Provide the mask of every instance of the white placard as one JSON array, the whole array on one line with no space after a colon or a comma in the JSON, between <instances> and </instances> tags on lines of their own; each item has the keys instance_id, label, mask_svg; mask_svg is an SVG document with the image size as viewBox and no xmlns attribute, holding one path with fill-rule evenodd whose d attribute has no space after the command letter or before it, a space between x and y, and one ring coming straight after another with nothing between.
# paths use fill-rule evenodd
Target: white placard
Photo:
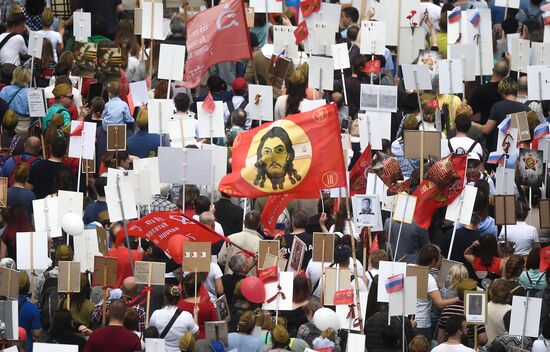
<instances>
[{"instance_id":1,"label":"white placard","mask_svg":"<svg viewBox=\"0 0 550 352\"><path fill-rule=\"evenodd\" d=\"M293 284L294 272L279 272L279 281L265 284L265 293L266 301L261 308L264 310L275 310L275 309L288 311L293 309ZM268 300L276 295L278 291L278 285L284 294L285 298L283 299L282 295L279 294L275 299L270 302L266 302Z\"/></svg>"},{"instance_id":2,"label":"white placard","mask_svg":"<svg viewBox=\"0 0 550 352\"><path fill-rule=\"evenodd\" d=\"M462 72L463 74L462 81L474 81L476 76L476 44L452 44L448 46L448 58L453 59L457 59L461 60Z\"/></svg>"},{"instance_id":3,"label":"white placard","mask_svg":"<svg viewBox=\"0 0 550 352\"><path fill-rule=\"evenodd\" d=\"M380 197L379 198L383 195L385 191L384 186L385 186L382 180L374 173L370 173L370 171L367 175L367 179L366 192L367 195L377 195Z\"/></svg>"},{"instance_id":4,"label":"white placard","mask_svg":"<svg viewBox=\"0 0 550 352\"><path fill-rule=\"evenodd\" d=\"M33 351L36 352L54 352L52 351L59 352L78 352L79 348L78 345L61 344L55 343L56 344L50 343L39 343L35 342L34 344L33 342Z\"/></svg>"},{"instance_id":5,"label":"white placard","mask_svg":"<svg viewBox=\"0 0 550 352\"><path fill-rule=\"evenodd\" d=\"M510 323L510 329L509 334L513 335L531 337L537 338L539 335L539 327L542 304L542 299L540 298L529 297L528 305L527 302L527 298L525 297L514 295L512 299L512 309ZM525 330L523 329L525 324Z\"/></svg>"},{"instance_id":6,"label":"white placard","mask_svg":"<svg viewBox=\"0 0 550 352\"><path fill-rule=\"evenodd\" d=\"M36 232L44 232L48 233L53 238L62 236L61 228L60 224L58 220L58 197L46 197L46 198L34 200L32 201L33 207L33 213L35 228Z\"/></svg>"},{"instance_id":7,"label":"white placard","mask_svg":"<svg viewBox=\"0 0 550 352\"><path fill-rule=\"evenodd\" d=\"M417 198L416 196L410 195L404 192L403 192L396 195L395 206L393 216L393 220L410 224L413 222L414 214L416 208Z\"/></svg>"},{"instance_id":8,"label":"white placard","mask_svg":"<svg viewBox=\"0 0 550 352\"><path fill-rule=\"evenodd\" d=\"M382 21L386 23L386 45L391 46L398 46L398 29L401 27L410 27L412 22L420 23L420 18L423 14L419 12L420 0L402 0L398 2L394 0L381 0L379 1L369 1L370 5L374 8L375 12L374 19L378 21ZM418 12L410 20L406 18L410 13L412 9ZM396 15L399 13L401 14L401 19ZM399 5L401 9L398 8Z\"/></svg>"},{"instance_id":9,"label":"white placard","mask_svg":"<svg viewBox=\"0 0 550 352\"><path fill-rule=\"evenodd\" d=\"M321 23L325 23L332 24L337 31L340 23L341 9L341 4L336 4L325 2L321 2L321 6L319 11L312 13L309 17L305 18L308 28L312 28L316 24ZM299 23L304 19L300 10L299 19ZM334 39L334 32L333 37Z\"/></svg>"},{"instance_id":10,"label":"white placard","mask_svg":"<svg viewBox=\"0 0 550 352\"><path fill-rule=\"evenodd\" d=\"M211 114L203 109L202 108L203 102L197 102L197 108L199 127L199 138L210 138L225 137L225 129L223 113L223 101L215 101L215 109Z\"/></svg>"},{"instance_id":11,"label":"white placard","mask_svg":"<svg viewBox=\"0 0 550 352\"><path fill-rule=\"evenodd\" d=\"M261 85L249 84L249 101L246 109L250 118L254 120L267 121L273 121L273 87L268 85Z\"/></svg>"},{"instance_id":12,"label":"white placard","mask_svg":"<svg viewBox=\"0 0 550 352\"><path fill-rule=\"evenodd\" d=\"M122 198L122 209L121 208L121 200L118 193L116 183L106 185L105 188L106 199L110 222L123 221L122 210L124 211L124 220L134 219L138 217L136 206L136 202L134 194L134 187L132 183L128 182L120 182L119 185Z\"/></svg>"},{"instance_id":13,"label":"white placard","mask_svg":"<svg viewBox=\"0 0 550 352\"><path fill-rule=\"evenodd\" d=\"M550 100L550 67L546 66L527 66L528 84L528 100Z\"/></svg>"},{"instance_id":14,"label":"white placard","mask_svg":"<svg viewBox=\"0 0 550 352\"><path fill-rule=\"evenodd\" d=\"M80 12L78 11L73 13L73 28L75 39L76 41L85 43L88 41L88 37L92 36L91 29L91 13L87 12Z\"/></svg>"},{"instance_id":15,"label":"white placard","mask_svg":"<svg viewBox=\"0 0 550 352\"><path fill-rule=\"evenodd\" d=\"M508 150L508 154L511 155L516 155L518 150L516 140L517 142L518 133L518 129L516 128L510 128L508 131L509 136L507 142L511 142ZM497 147L497 153L502 155L504 152L503 145L505 137L506 139L506 134L499 130L498 132Z\"/></svg>"},{"instance_id":16,"label":"white placard","mask_svg":"<svg viewBox=\"0 0 550 352\"><path fill-rule=\"evenodd\" d=\"M495 0L495 1L494 5L496 6L503 7L519 9L520 5L520 0Z\"/></svg>"},{"instance_id":17,"label":"white placard","mask_svg":"<svg viewBox=\"0 0 550 352\"><path fill-rule=\"evenodd\" d=\"M511 70L516 72L520 71L523 72L527 72L527 68L530 62L530 41L522 39L513 39L511 42L512 50L512 54Z\"/></svg>"},{"instance_id":18,"label":"white placard","mask_svg":"<svg viewBox=\"0 0 550 352\"><path fill-rule=\"evenodd\" d=\"M350 68L350 63L347 45L346 43L342 43L338 44L331 45L332 53L334 70L341 70Z\"/></svg>"},{"instance_id":19,"label":"white placard","mask_svg":"<svg viewBox=\"0 0 550 352\"><path fill-rule=\"evenodd\" d=\"M149 173L148 178L150 185L150 190L153 195L160 194L160 181L159 170L158 157L152 157L150 158L137 159L133 161L133 166L135 171L139 174L142 170L147 169Z\"/></svg>"},{"instance_id":20,"label":"white placard","mask_svg":"<svg viewBox=\"0 0 550 352\"><path fill-rule=\"evenodd\" d=\"M463 195L456 198L447 208L445 216L445 219L453 222L458 220L458 222L464 225L470 224L475 202L477 191L477 187L466 185L463 191Z\"/></svg>"},{"instance_id":21,"label":"white placard","mask_svg":"<svg viewBox=\"0 0 550 352\"><path fill-rule=\"evenodd\" d=\"M333 59L329 57L311 56L309 64L309 75L308 87L316 88L330 91L333 90L334 78L334 72Z\"/></svg>"},{"instance_id":22,"label":"white placard","mask_svg":"<svg viewBox=\"0 0 550 352\"><path fill-rule=\"evenodd\" d=\"M160 181L168 183L181 183L199 185L210 185L211 179L211 168L212 152L208 150L194 149L183 149L177 148L159 147L158 157L159 161Z\"/></svg>"},{"instance_id":23,"label":"white placard","mask_svg":"<svg viewBox=\"0 0 550 352\"><path fill-rule=\"evenodd\" d=\"M44 117L47 113L47 105L43 88L27 88L27 96L29 109L29 113L31 117Z\"/></svg>"},{"instance_id":24,"label":"white placard","mask_svg":"<svg viewBox=\"0 0 550 352\"><path fill-rule=\"evenodd\" d=\"M150 173L156 171L151 171L148 169L143 168L139 171L134 172L135 185L134 183L135 198L137 203L141 205L148 205L153 199L154 194L151 190L151 184L150 180L151 178Z\"/></svg>"},{"instance_id":25,"label":"white placard","mask_svg":"<svg viewBox=\"0 0 550 352\"><path fill-rule=\"evenodd\" d=\"M364 325L364 318L361 326L354 326L354 320L350 314L350 305L336 305L335 310L340 322L340 327L354 331L358 331L363 329ZM359 294L360 297L361 315L363 318L366 314L366 309L367 303L368 291L360 291ZM351 308L354 309L354 317L360 316L357 307L357 299L355 290L353 290L354 306ZM351 334L347 336L355 335Z\"/></svg>"},{"instance_id":26,"label":"white placard","mask_svg":"<svg viewBox=\"0 0 550 352\"><path fill-rule=\"evenodd\" d=\"M17 270L25 270L46 269L52 264L48 256L48 236L46 232L18 232L16 235L16 248ZM31 250L31 245L32 247L32 253Z\"/></svg>"},{"instance_id":27,"label":"white placard","mask_svg":"<svg viewBox=\"0 0 550 352\"><path fill-rule=\"evenodd\" d=\"M72 213L76 214L80 217L84 216L83 215L83 193L79 192L76 192L60 190L58 192L58 222L61 224L64 216L68 213Z\"/></svg>"},{"instance_id":28,"label":"white placard","mask_svg":"<svg viewBox=\"0 0 550 352\"><path fill-rule=\"evenodd\" d=\"M148 96L148 92L147 85L145 80L141 81L129 83L129 90L135 107L139 107L143 105L147 105L149 100ZM162 66L159 65L159 71Z\"/></svg>"},{"instance_id":29,"label":"white placard","mask_svg":"<svg viewBox=\"0 0 550 352\"><path fill-rule=\"evenodd\" d=\"M202 147L203 150L210 150L212 154L212 175L213 184L216 185L220 183L222 178L227 174L228 147L226 147L208 144L203 144Z\"/></svg>"},{"instance_id":30,"label":"white placard","mask_svg":"<svg viewBox=\"0 0 550 352\"><path fill-rule=\"evenodd\" d=\"M160 46L159 60L158 73L158 78L175 81L182 81L184 76L184 67L186 51L186 47L182 45L162 44Z\"/></svg>"},{"instance_id":31,"label":"white placard","mask_svg":"<svg viewBox=\"0 0 550 352\"><path fill-rule=\"evenodd\" d=\"M41 59L44 35L42 33L30 30L29 29L28 50L28 54L38 59Z\"/></svg>"},{"instance_id":32,"label":"white placard","mask_svg":"<svg viewBox=\"0 0 550 352\"><path fill-rule=\"evenodd\" d=\"M159 338L146 338L145 341L145 350L148 352L164 352L165 350L165 339Z\"/></svg>"},{"instance_id":33,"label":"white placard","mask_svg":"<svg viewBox=\"0 0 550 352\"><path fill-rule=\"evenodd\" d=\"M361 26L360 53L368 55L384 55L386 49L385 45L386 45L385 39L386 37L386 23L381 21L362 21Z\"/></svg>"},{"instance_id":34,"label":"white placard","mask_svg":"<svg viewBox=\"0 0 550 352\"><path fill-rule=\"evenodd\" d=\"M550 43L531 42L531 65L535 66L540 65L550 65Z\"/></svg>"},{"instance_id":35,"label":"white placard","mask_svg":"<svg viewBox=\"0 0 550 352\"><path fill-rule=\"evenodd\" d=\"M405 90L432 90L431 77L430 72L428 66L421 64L411 65L407 64L402 66L404 80Z\"/></svg>"},{"instance_id":36,"label":"white placard","mask_svg":"<svg viewBox=\"0 0 550 352\"><path fill-rule=\"evenodd\" d=\"M425 42L426 32L423 27L415 27L414 31L409 27L400 28L400 44L399 42L398 60L400 64L410 64L414 62L418 57L419 51L425 48Z\"/></svg>"},{"instance_id":37,"label":"white placard","mask_svg":"<svg viewBox=\"0 0 550 352\"><path fill-rule=\"evenodd\" d=\"M323 99L310 100L304 99L300 104L300 111L302 112L306 112L314 110L322 106L326 105L326 101Z\"/></svg>"},{"instance_id":38,"label":"white placard","mask_svg":"<svg viewBox=\"0 0 550 352\"><path fill-rule=\"evenodd\" d=\"M154 2L154 13L153 10L152 1L141 1L141 11L142 15L141 24L141 36L147 39L151 39L151 29L153 32L154 40L164 40L163 25L163 6L162 2ZM153 24L150 22L153 21Z\"/></svg>"},{"instance_id":39,"label":"white placard","mask_svg":"<svg viewBox=\"0 0 550 352\"><path fill-rule=\"evenodd\" d=\"M309 28L309 39L306 39L304 43L304 48L306 53L310 53L314 55L322 55L327 56L331 54L331 48L335 43L335 33L339 27L329 23L316 23Z\"/></svg>"},{"instance_id":40,"label":"white placard","mask_svg":"<svg viewBox=\"0 0 550 352\"><path fill-rule=\"evenodd\" d=\"M178 116L171 119L167 122L168 129L169 133L170 143L170 147L184 148L182 141L182 129L184 135L185 145L193 144L196 140L198 125L197 121L193 118L183 118Z\"/></svg>"},{"instance_id":41,"label":"white placard","mask_svg":"<svg viewBox=\"0 0 550 352\"><path fill-rule=\"evenodd\" d=\"M92 272L94 271L94 257L103 255L99 250L98 239L97 234L97 230L93 229L84 230L84 231L81 235L73 237L74 255L74 262L80 262L80 271L83 272L87 271Z\"/></svg>"},{"instance_id":42,"label":"white placard","mask_svg":"<svg viewBox=\"0 0 550 352\"><path fill-rule=\"evenodd\" d=\"M365 348L366 335L362 334L355 334L352 333L348 334L347 339L346 352L350 352L363 351Z\"/></svg>"},{"instance_id":43,"label":"white placard","mask_svg":"<svg viewBox=\"0 0 550 352\"><path fill-rule=\"evenodd\" d=\"M255 14L256 13L281 13L282 11L282 3L281 1L273 0L251 0L249 6L254 9Z\"/></svg>"},{"instance_id":44,"label":"white placard","mask_svg":"<svg viewBox=\"0 0 550 352\"><path fill-rule=\"evenodd\" d=\"M387 278L398 274L402 274L406 277L407 263L386 261L380 261L379 266L379 282L377 294L377 298L378 302L389 302L389 296L386 290L385 285Z\"/></svg>"},{"instance_id":45,"label":"white placard","mask_svg":"<svg viewBox=\"0 0 550 352\"><path fill-rule=\"evenodd\" d=\"M495 191L497 195L515 195L515 169L510 169L502 167L497 167L496 172L496 189ZM540 148L540 143L543 139L539 140L539 146Z\"/></svg>"},{"instance_id":46,"label":"white placard","mask_svg":"<svg viewBox=\"0 0 550 352\"><path fill-rule=\"evenodd\" d=\"M359 122L360 143L363 151L370 143L372 150L382 150L382 139L391 140L391 112L368 111L363 114L358 114Z\"/></svg>"},{"instance_id":47,"label":"white placard","mask_svg":"<svg viewBox=\"0 0 550 352\"><path fill-rule=\"evenodd\" d=\"M462 61L461 59L452 59L448 60L439 60L438 63L439 89L439 94L463 94L463 85L462 80L463 78Z\"/></svg>"},{"instance_id":48,"label":"white placard","mask_svg":"<svg viewBox=\"0 0 550 352\"><path fill-rule=\"evenodd\" d=\"M71 123L71 132L75 130L79 124L83 123L83 130L82 135L78 136L71 136L70 135L68 157L79 158L82 154L82 159L89 160L94 160L95 149L96 131L97 125L93 122L86 122L74 120Z\"/></svg>"},{"instance_id":49,"label":"white placard","mask_svg":"<svg viewBox=\"0 0 550 352\"><path fill-rule=\"evenodd\" d=\"M391 86L368 84L361 84L360 107L361 110L371 110L391 112L397 111L397 86Z\"/></svg>"},{"instance_id":50,"label":"white placard","mask_svg":"<svg viewBox=\"0 0 550 352\"><path fill-rule=\"evenodd\" d=\"M171 120L175 113L175 108L173 100L169 99L150 99L148 103L148 133L169 133L171 132L167 123Z\"/></svg>"},{"instance_id":51,"label":"white placard","mask_svg":"<svg viewBox=\"0 0 550 352\"><path fill-rule=\"evenodd\" d=\"M417 313L417 277L413 276L409 277L405 276L404 279L404 286L403 290L389 294L389 316L394 316L411 315ZM381 286L385 289L384 282L379 282L379 288Z\"/></svg>"},{"instance_id":52,"label":"white placard","mask_svg":"<svg viewBox=\"0 0 550 352\"><path fill-rule=\"evenodd\" d=\"M278 54L285 50L287 58L294 58L298 59L299 57L298 45L295 44L296 40L294 34L295 29L296 31L297 26L290 26L274 25L273 28L273 41L274 53Z\"/></svg>"}]
</instances>

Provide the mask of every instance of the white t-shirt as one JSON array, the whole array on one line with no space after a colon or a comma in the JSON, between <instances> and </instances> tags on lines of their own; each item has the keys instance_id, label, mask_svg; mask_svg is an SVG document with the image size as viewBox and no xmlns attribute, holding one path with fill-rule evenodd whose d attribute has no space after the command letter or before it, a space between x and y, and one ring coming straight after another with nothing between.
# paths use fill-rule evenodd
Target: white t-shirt
<instances>
[{"instance_id":1,"label":"white t-shirt","mask_svg":"<svg viewBox=\"0 0 550 352\"><path fill-rule=\"evenodd\" d=\"M195 324L192 314L186 311L183 311L176 320L165 338L165 351L170 352L180 352L179 345L179 340L184 333L190 331L194 334L198 333L199 327ZM161 334L172 318L177 308L176 306L168 306L153 312L150 319L150 325L156 327Z\"/></svg>"},{"instance_id":2,"label":"white t-shirt","mask_svg":"<svg viewBox=\"0 0 550 352\"><path fill-rule=\"evenodd\" d=\"M471 348L467 347L462 344L457 344L459 345L453 344L443 343L432 349L432 352L471 352L475 351Z\"/></svg>"},{"instance_id":3,"label":"white t-shirt","mask_svg":"<svg viewBox=\"0 0 550 352\"><path fill-rule=\"evenodd\" d=\"M371 269L373 270L368 270L366 274L367 280L368 288L370 291L371 284L372 286L373 279L375 276L379 274L379 269ZM371 277L372 274L372 279ZM369 274L370 272L370 276Z\"/></svg>"},{"instance_id":4,"label":"white t-shirt","mask_svg":"<svg viewBox=\"0 0 550 352\"><path fill-rule=\"evenodd\" d=\"M516 246L515 247L514 254L523 256L527 256L531 250L534 243L539 243L539 238L537 230L534 226L529 225L524 221L519 221L514 225L507 225L507 237L508 241L515 242ZM503 228L500 233L499 240L505 240L505 229Z\"/></svg>"},{"instance_id":5,"label":"white t-shirt","mask_svg":"<svg viewBox=\"0 0 550 352\"><path fill-rule=\"evenodd\" d=\"M0 51L0 64L10 63L18 66L21 64L20 59L20 55L27 55L27 47L23 38L21 35L17 34L8 40L5 44ZM1 34L0 35L0 42L10 33L6 32Z\"/></svg>"},{"instance_id":6,"label":"white t-shirt","mask_svg":"<svg viewBox=\"0 0 550 352\"><path fill-rule=\"evenodd\" d=\"M449 140L452 147L455 152L460 148L467 152L475 141L469 137L465 136L466 137L454 137ZM478 142L471 152L477 153L481 157L483 157L483 150L480 144ZM445 142L442 149L442 157L447 157L450 153L447 142Z\"/></svg>"},{"instance_id":7,"label":"white t-shirt","mask_svg":"<svg viewBox=\"0 0 550 352\"><path fill-rule=\"evenodd\" d=\"M221 224L216 221L214 231L215 231L219 234L224 235L223 226L222 228ZM193 215L193 219L199 221L199 215Z\"/></svg>"},{"instance_id":8,"label":"white t-shirt","mask_svg":"<svg viewBox=\"0 0 550 352\"><path fill-rule=\"evenodd\" d=\"M432 306L432 302L430 298L426 299L417 299L417 310L416 319L418 328L427 328L431 327L430 313ZM438 290L437 283L435 279L432 274L428 274L428 287L427 292L429 293Z\"/></svg>"},{"instance_id":9,"label":"white t-shirt","mask_svg":"<svg viewBox=\"0 0 550 352\"><path fill-rule=\"evenodd\" d=\"M217 298L217 293L216 289L215 280L220 278L224 275L222 271L218 264L216 263L211 262L210 265L210 270L208 274L207 278L205 282L205 286L210 296L212 302L215 302L218 297Z\"/></svg>"},{"instance_id":10,"label":"white t-shirt","mask_svg":"<svg viewBox=\"0 0 550 352\"><path fill-rule=\"evenodd\" d=\"M543 338L544 337L539 337L539 339L534 342L531 351L534 352L545 352L550 351L550 341Z\"/></svg>"},{"instance_id":11,"label":"white t-shirt","mask_svg":"<svg viewBox=\"0 0 550 352\"><path fill-rule=\"evenodd\" d=\"M54 61L57 62L58 61L57 48L58 44L62 43L62 38L60 33L56 31L50 30L47 31L41 30L37 32L43 34L45 38L46 38L51 42L53 49L54 57Z\"/></svg>"},{"instance_id":12,"label":"white t-shirt","mask_svg":"<svg viewBox=\"0 0 550 352\"><path fill-rule=\"evenodd\" d=\"M315 286L319 281L322 275L322 271L321 262L317 262L310 259L306 268L305 274L310 280L312 285ZM357 263L357 269L359 277L362 277L363 273L363 267L359 260ZM320 290L321 286L319 282L313 294L315 296L320 298ZM353 274L353 260L350 256L350 269ZM332 264L327 261L324 265L324 268L327 268Z\"/></svg>"}]
</instances>

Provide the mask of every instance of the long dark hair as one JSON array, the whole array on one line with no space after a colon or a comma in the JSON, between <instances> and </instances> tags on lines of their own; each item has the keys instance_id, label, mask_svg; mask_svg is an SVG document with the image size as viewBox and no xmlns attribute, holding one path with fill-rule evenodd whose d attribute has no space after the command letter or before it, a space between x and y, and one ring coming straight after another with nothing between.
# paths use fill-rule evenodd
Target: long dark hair
<instances>
[{"instance_id":1,"label":"long dark hair","mask_svg":"<svg viewBox=\"0 0 550 352\"><path fill-rule=\"evenodd\" d=\"M290 81L288 83L288 95L286 104L285 115L286 116L298 113L300 112L299 107L301 102L306 96L306 84L304 83L299 84L295 84Z\"/></svg>"},{"instance_id":2,"label":"long dark hair","mask_svg":"<svg viewBox=\"0 0 550 352\"><path fill-rule=\"evenodd\" d=\"M479 245L475 248L474 253L475 256L480 258L482 266L489 267L492 265L494 257L498 257L498 249L496 237L492 235L487 235L481 237L479 241Z\"/></svg>"},{"instance_id":3,"label":"long dark hair","mask_svg":"<svg viewBox=\"0 0 550 352\"><path fill-rule=\"evenodd\" d=\"M51 326L49 332L52 337L57 340L61 338L66 337L72 335L73 331L73 319L70 312L65 309L60 309L55 312L53 318Z\"/></svg>"}]
</instances>

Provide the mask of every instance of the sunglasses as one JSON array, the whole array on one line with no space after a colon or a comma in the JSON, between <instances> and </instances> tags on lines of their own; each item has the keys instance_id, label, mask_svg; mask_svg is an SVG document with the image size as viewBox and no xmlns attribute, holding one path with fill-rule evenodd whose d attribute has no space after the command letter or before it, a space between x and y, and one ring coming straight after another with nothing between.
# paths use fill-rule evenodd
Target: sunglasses
<instances>
[{"instance_id":1,"label":"sunglasses","mask_svg":"<svg viewBox=\"0 0 550 352\"><path fill-rule=\"evenodd\" d=\"M65 97L71 100L75 99L74 98L74 96L70 96L64 95L62 96Z\"/></svg>"}]
</instances>

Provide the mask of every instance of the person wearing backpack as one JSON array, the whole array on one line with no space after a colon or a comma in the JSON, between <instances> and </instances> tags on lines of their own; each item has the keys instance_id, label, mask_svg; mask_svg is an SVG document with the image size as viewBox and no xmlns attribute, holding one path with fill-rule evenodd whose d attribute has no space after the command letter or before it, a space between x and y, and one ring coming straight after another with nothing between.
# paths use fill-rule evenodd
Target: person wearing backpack
<instances>
[{"instance_id":1,"label":"person wearing backpack","mask_svg":"<svg viewBox=\"0 0 550 352\"><path fill-rule=\"evenodd\" d=\"M2 169L6 161L11 157L22 153L24 145L26 138L23 137L16 134L16 127L18 122L18 118L16 113L12 110L8 110L4 115L1 126L0 133L0 170Z\"/></svg>"},{"instance_id":2,"label":"person wearing backpack","mask_svg":"<svg viewBox=\"0 0 550 352\"><path fill-rule=\"evenodd\" d=\"M29 105L28 100L27 93L31 78L31 73L30 69L23 66L18 66L13 72L11 84L3 88L0 92L0 99L4 100L8 105L9 110L10 110L17 114L18 118L16 129L17 133L23 135L27 135L30 119Z\"/></svg>"},{"instance_id":3,"label":"person wearing backpack","mask_svg":"<svg viewBox=\"0 0 550 352\"><path fill-rule=\"evenodd\" d=\"M20 56L27 54L27 47L22 34L26 32L26 19L23 13L11 13L7 19L7 31L1 34L0 35L0 64L10 63L19 66L21 63Z\"/></svg>"},{"instance_id":4,"label":"person wearing backpack","mask_svg":"<svg viewBox=\"0 0 550 352\"><path fill-rule=\"evenodd\" d=\"M40 320L40 314L36 305L32 303L28 297L30 286L30 281L26 271L21 271L19 275L19 296L18 300L19 322L19 326L25 329L27 337L26 341L27 349L30 352L33 350L33 340L37 339L40 335L42 327Z\"/></svg>"},{"instance_id":5,"label":"person wearing backpack","mask_svg":"<svg viewBox=\"0 0 550 352\"><path fill-rule=\"evenodd\" d=\"M248 90L248 84L246 80L242 77L237 77L233 82L232 87L233 93L233 97L224 103L224 107L223 111L225 124L227 128L231 127L231 122L230 117L234 110L239 108L244 110L248 104L246 97ZM249 124L247 124L248 128L249 128L251 124L251 119Z\"/></svg>"},{"instance_id":6,"label":"person wearing backpack","mask_svg":"<svg viewBox=\"0 0 550 352\"><path fill-rule=\"evenodd\" d=\"M13 155L7 159L3 166L1 170L1 176L10 178L8 185L13 187L14 181L13 176L17 166L23 163L27 164L29 169L36 161L40 159L41 143L38 137L31 136L26 139L23 146L23 152L17 155Z\"/></svg>"},{"instance_id":7,"label":"person wearing backpack","mask_svg":"<svg viewBox=\"0 0 550 352\"><path fill-rule=\"evenodd\" d=\"M543 272L539 271L540 255L540 247L533 247L526 259L526 271L523 271L518 280L525 290L530 291L530 296L534 296L538 293L546 288L547 284L546 275L544 271Z\"/></svg>"}]
</instances>

